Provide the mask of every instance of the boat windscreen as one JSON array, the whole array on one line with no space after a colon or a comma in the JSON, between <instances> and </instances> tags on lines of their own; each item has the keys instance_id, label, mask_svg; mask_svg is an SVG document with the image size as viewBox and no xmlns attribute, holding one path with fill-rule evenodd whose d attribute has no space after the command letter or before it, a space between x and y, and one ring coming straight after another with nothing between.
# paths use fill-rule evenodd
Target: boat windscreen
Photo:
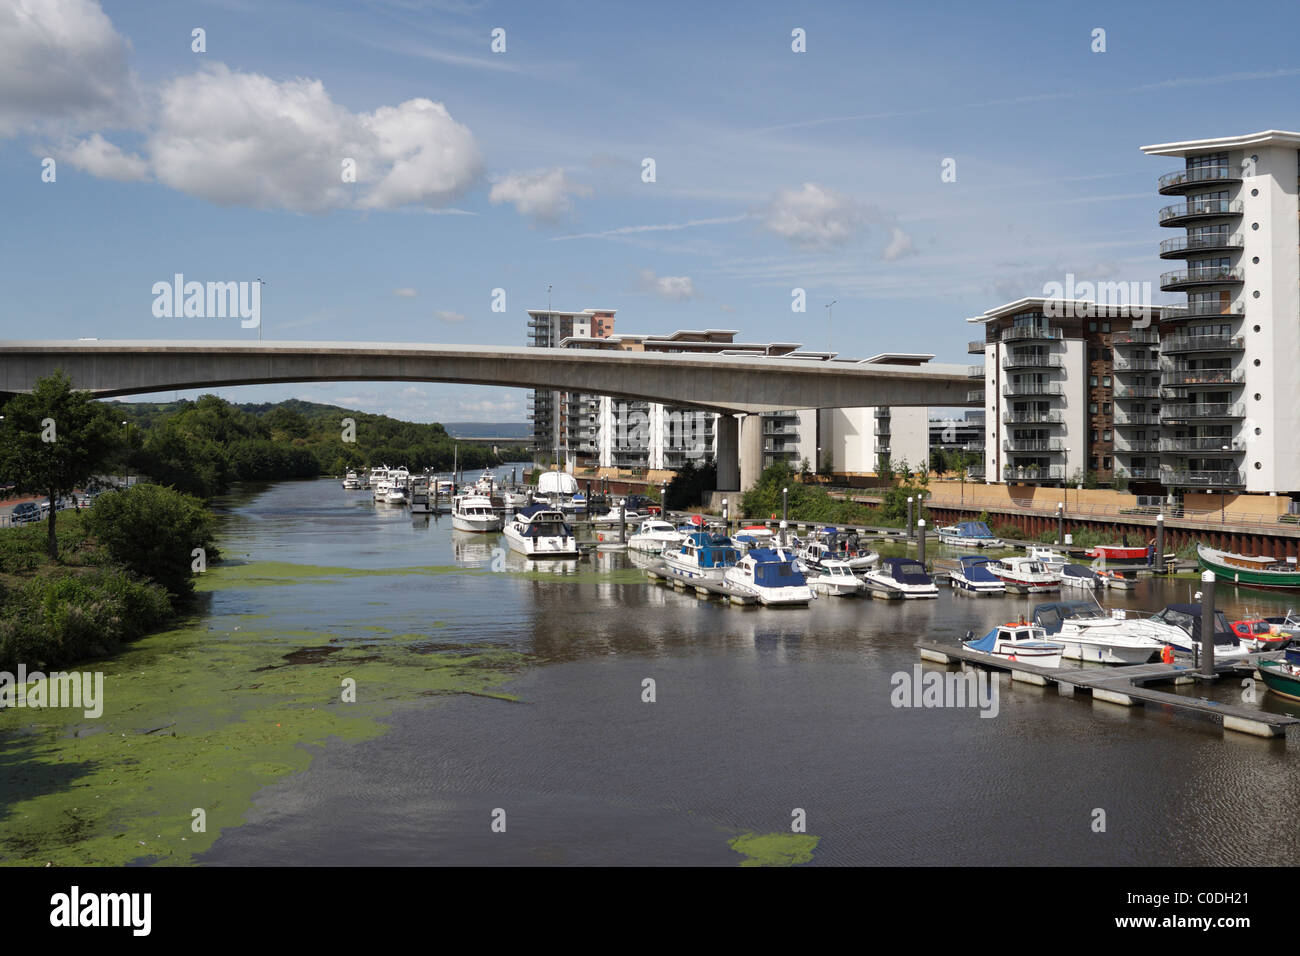
<instances>
[{"instance_id":1,"label":"boat windscreen","mask_svg":"<svg viewBox=\"0 0 1300 956\"><path fill-rule=\"evenodd\" d=\"M781 561L756 564L754 577L756 584L769 587L783 587L800 586L806 583L804 576L794 568L792 562Z\"/></svg>"}]
</instances>

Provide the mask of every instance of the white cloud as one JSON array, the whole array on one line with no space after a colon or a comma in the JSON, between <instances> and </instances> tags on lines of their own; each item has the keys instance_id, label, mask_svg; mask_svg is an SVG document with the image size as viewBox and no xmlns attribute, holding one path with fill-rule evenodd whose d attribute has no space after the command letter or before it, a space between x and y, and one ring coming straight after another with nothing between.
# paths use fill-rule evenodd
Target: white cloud
<instances>
[{"instance_id":1,"label":"white cloud","mask_svg":"<svg viewBox=\"0 0 1300 956\"><path fill-rule=\"evenodd\" d=\"M513 203L520 214L532 219L548 222L555 222L571 210L570 196L588 197L593 194L591 189L568 179L563 168L556 167L549 169L510 173L495 183L489 192L489 200L495 204L506 202Z\"/></svg>"},{"instance_id":2,"label":"white cloud","mask_svg":"<svg viewBox=\"0 0 1300 956\"><path fill-rule=\"evenodd\" d=\"M687 276L656 276L653 270L644 269L639 272L639 284L642 291L649 292L669 301L680 301L692 298L694 294L693 280Z\"/></svg>"},{"instance_id":3,"label":"white cloud","mask_svg":"<svg viewBox=\"0 0 1300 956\"><path fill-rule=\"evenodd\" d=\"M6 0L0 3L0 136L28 126L48 130L86 129L95 124L124 122L139 107L135 81L126 63L131 44L116 31L96 0Z\"/></svg>"},{"instance_id":4,"label":"white cloud","mask_svg":"<svg viewBox=\"0 0 1300 956\"><path fill-rule=\"evenodd\" d=\"M763 225L767 230L796 244L809 245L834 245L850 241L871 217L865 207L848 197L813 183L805 183L800 190L782 190L766 210Z\"/></svg>"},{"instance_id":5,"label":"white cloud","mask_svg":"<svg viewBox=\"0 0 1300 956\"><path fill-rule=\"evenodd\" d=\"M415 289L403 287L405 288L401 288L395 289L393 294L399 297L406 298L414 298L417 294Z\"/></svg>"},{"instance_id":6,"label":"white cloud","mask_svg":"<svg viewBox=\"0 0 1300 956\"><path fill-rule=\"evenodd\" d=\"M453 120L443 105L419 98L366 114L353 114L332 100L319 80L295 79L279 82L263 75L235 72L219 63L196 73L171 80L160 92L161 110L148 147L155 175L164 184L219 204L320 212L343 207L386 208L415 204L437 206L466 190L478 177L482 162L470 131ZM355 160L357 183L342 182L342 162Z\"/></svg>"},{"instance_id":7,"label":"white cloud","mask_svg":"<svg viewBox=\"0 0 1300 956\"><path fill-rule=\"evenodd\" d=\"M149 178L149 163L138 155L124 153L120 148L104 139L98 132L88 138L80 141L70 148L61 151L61 156L76 168L87 172L94 176L124 182L145 180Z\"/></svg>"},{"instance_id":8,"label":"white cloud","mask_svg":"<svg viewBox=\"0 0 1300 956\"><path fill-rule=\"evenodd\" d=\"M901 229L896 226L892 228L891 239L883 253L883 258L887 261L894 261L916 253L911 237Z\"/></svg>"},{"instance_id":9,"label":"white cloud","mask_svg":"<svg viewBox=\"0 0 1300 956\"><path fill-rule=\"evenodd\" d=\"M448 323L458 323L463 322L467 319L464 314L452 311L444 310L436 310L435 317L440 321Z\"/></svg>"}]
</instances>

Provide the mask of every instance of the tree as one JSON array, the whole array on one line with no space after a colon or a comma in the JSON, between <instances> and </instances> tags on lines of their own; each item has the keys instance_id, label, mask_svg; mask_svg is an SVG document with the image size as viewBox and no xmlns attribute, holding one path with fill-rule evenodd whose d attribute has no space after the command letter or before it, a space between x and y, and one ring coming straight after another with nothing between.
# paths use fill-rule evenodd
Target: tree
<instances>
[{"instance_id":1,"label":"tree","mask_svg":"<svg viewBox=\"0 0 1300 956\"><path fill-rule=\"evenodd\" d=\"M0 471L22 492L45 494L49 502L47 550L51 558L57 559L56 514L59 499L75 490L100 469L121 440L107 408L93 399L88 391L73 390L70 378L58 369L53 375L38 380L32 393L16 396L7 403L0 427Z\"/></svg>"},{"instance_id":2,"label":"tree","mask_svg":"<svg viewBox=\"0 0 1300 956\"><path fill-rule=\"evenodd\" d=\"M214 516L193 496L155 484L139 484L128 489L100 496L86 518L86 527L106 549L112 559L138 574L151 578L178 597L193 592L192 573L197 559L194 549L202 549L202 562L214 561L218 556L214 543Z\"/></svg>"}]
</instances>

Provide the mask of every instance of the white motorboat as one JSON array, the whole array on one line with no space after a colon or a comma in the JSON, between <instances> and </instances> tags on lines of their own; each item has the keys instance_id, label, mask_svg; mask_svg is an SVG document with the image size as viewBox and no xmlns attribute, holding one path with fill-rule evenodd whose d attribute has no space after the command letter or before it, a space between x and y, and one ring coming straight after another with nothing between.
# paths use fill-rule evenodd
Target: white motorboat
<instances>
[{"instance_id":1,"label":"white motorboat","mask_svg":"<svg viewBox=\"0 0 1300 956\"><path fill-rule=\"evenodd\" d=\"M815 591L832 596L856 596L867 589L867 583L855 574L847 562L827 559L820 566L819 571L807 577L808 583Z\"/></svg>"},{"instance_id":2,"label":"white motorboat","mask_svg":"<svg viewBox=\"0 0 1300 956\"><path fill-rule=\"evenodd\" d=\"M1005 542L993 535L986 522L971 521L939 528L937 533L941 543L954 547L967 548L1001 548Z\"/></svg>"},{"instance_id":3,"label":"white motorboat","mask_svg":"<svg viewBox=\"0 0 1300 956\"><path fill-rule=\"evenodd\" d=\"M1049 570L1060 571L1069 561L1067 555L1050 547L1042 546L1031 546L1026 549L1026 556L1041 563Z\"/></svg>"},{"instance_id":4,"label":"white motorboat","mask_svg":"<svg viewBox=\"0 0 1300 956\"><path fill-rule=\"evenodd\" d=\"M620 518L619 508L613 508L608 513L590 518L594 525L618 525ZM624 509L621 518L625 524L632 525L637 524L644 516L638 511L634 509L630 510Z\"/></svg>"},{"instance_id":5,"label":"white motorboat","mask_svg":"<svg viewBox=\"0 0 1300 956\"><path fill-rule=\"evenodd\" d=\"M1200 603L1170 604L1141 623L1152 625L1165 625L1168 629L1166 643L1172 645L1176 651L1187 654L1195 653L1202 640L1202 607ZM1217 660L1242 657L1250 653L1233 631L1223 611L1215 609L1214 653Z\"/></svg>"},{"instance_id":6,"label":"white motorboat","mask_svg":"<svg viewBox=\"0 0 1300 956\"><path fill-rule=\"evenodd\" d=\"M636 532L628 538L627 545L630 550L646 553L660 554L667 548L679 546L685 536L669 522L656 518L650 518L642 521Z\"/></svg>"},{"instance_id":7,"label":"white motorboat","mask_svg":"<svg viewBox=\"0 0 1300 956\"><path fill-rule=\"evenodd\" d=\"M476 493L470 493L453 498L452 517L453 529L458 531L491 533L502 530L504 518L494 510L491 497Z\"/></svg>"},{"instance_id":8,"label":"white motorboat","mask_svg":"<svg viewBox=\"0 0 1300 956\"><path fill-rule=\"evenodd\" d=\"M704 531L697 531L686 535L677 547L666 550L663 555L665 573L669 578L692 583L721 583L728 568L734 566L741 556L728 537Z\"/></svg>"},{"instance_id":9,"label":"white motorboat","mask_svg":"<svg viewBox=\"0 0 1300 956\"><path fill-rule=\"evenodd\" d=\"M982 638L973 641L970 631L965 646L970 649L980 651L1010 660L1044 667L1055 668L1060 666L1064 649L1061 643L1048 640L1044 630L1041 626L1015 622L996 626Z\"/></svg>"},{"instance_id":10,"label":"white motorboat","mask_svg":"<svg viewBox=\"0 0 1300 956\"><path fill-rule=\"evenodd\" d=\"M546 505L533 505L522 509L505 525L504 534L511 549L529 558L537 559L560 558L577 558L579 553L575 537L562 512Z\"/></svg>"},{"instance_id":11,"label":"white motorboat","mask_svg":"<svg viewBox=\"0 0 1300 956\"><path fill-rule=\"evenodd\" d=\"M1097 573L1086 567L1075 564L1065 564L1060 567L1062 588L1067 588L1083 590L1097 590L1103 587L1103 580Z\"/></svg>"},{"instance_id":12,"label":"white motorboat","mask_svg":"<svg viewBox=\"0 0 1300 956\"><path fill-rule=\"evenodd\" d=\"M345 490L361 490L362 486L362 482L356 471L352 470L348 470L342 482L342 488Z\"/></svg>"},{"instance_id":13,"label":"white motorboat","mask_svg":"<svg viewBox=\"0 0 1300 956\"><path fill-rule=\"evenodd\" d=\"M383 500L385 504L394 505L404 505L407 501L407 495L405 489L392 484L386 492Z\"/></svg>"},{"instance_id":14,"label":"white motorboat","mask_svg":"<svg viewBox=\"0 0 1300 956\"><path fill-rule=\"evenodd\" d=\"M1006 590L1005 583L990 572L988 567L992 559L974 555L957 558L957 566L948 575L953 587L976 594L1003 594Z\"/></svg>"},{"instance_id":15,"label":"white motorboat","mask_svg":"<svg viewBox=\"0 0 1300 956\"><path fill-rule=\"evenodd\" d=\"M548 471L542 473L538 479L537 489L533 496L533 502L537 504L546 504L565 512L575 513L585 507L577 482L573 475L562 471Z\"/></svg>"},{"instance_id":16,"label":"white motorboat","mask_svg":"<svg viewBox=\"0 0 1300 956\"><path fill-rule=\"evenodd\" d=\"M907 599L932 599L938 597L938 590L932 579L920 562L912 558L885 558L878 567L867 572L864 579L868 588L894 596L900 596Z\"/></svg>"},{"instance_id":17,"label":"white motorboat","mask_svg":"<svg viewBox=\"0 0 1300 956\"><path fill-rule=\"evenodd\" d=\"M1063 601L1037 605L1032 615L1033 623L1042 627L1050 640L1063 644L1063 656L1070 659L1102 664L1140 664L1159 656L1165 644L1148 634L1130 630L1126 627L1127 621L1109 616L1096 604L1090 601Z\"/></svg>"},{"instance_id":18,"label":"white motorboat","mask_svg":"<svg viewBox=\"0 0 1300 956\"><path fill-rule=\"evenodd\" d=\"M391 487L388 468L385 466L372 469L369 482L373 493L373 499L377 502L382 502L387 494Z\"/></svg>"},{"instance_id":19,"label":"white motorboat","mask_svg":"<svg viewBox=\"0 0 1300 956\"><path fill-rule=\"evenodd\" d=\"M991 563L987 566L990 573L1002 580L1009 590L1014 590L1021 593L1041 593L1059 590L1061 583L1061 575L1059 570L1051 570L1041 562L1033 558L1020 556L1010 556Z\"/></svg>"},{"instance_id":20,"label":"white motorboat","mask_svg":"<svg viewBox=\"0 0 1300 956\"><path fill-rule=\"evenodd\" d=\"M765 606L788 606L807 605L813 598L812 591L802 573L796 568L794 555L788 551L766 548L752 548L740 558L736 564L726 569L723 576L724 583L733 591L740 594L755 597Z\"/></svg>"}]
</instances>

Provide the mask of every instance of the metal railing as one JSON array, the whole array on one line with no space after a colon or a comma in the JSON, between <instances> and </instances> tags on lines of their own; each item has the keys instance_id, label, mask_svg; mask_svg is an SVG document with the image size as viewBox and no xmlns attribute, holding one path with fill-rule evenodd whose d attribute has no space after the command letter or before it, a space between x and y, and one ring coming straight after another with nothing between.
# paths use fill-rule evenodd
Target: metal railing
<instances>
[{"instance_id":1,"label":"metal railing","mask_svg":"<svg viewBox=\"0 0 1300 956\"><path fill-rule=\"evenodd\" d=\"M1157 398L1161 395L1159 386L1142 385L1134 386L1123 386L1116 382L1114 389L1114 396L1118 399L1142 399Z\"/></svg>"},{"instance_id":2,"label":"metal railing","mask_svg":"<svg viewBox=\"0 0 1300 956\"><path fill-rule=\"evenodd\" d=\"M1211 386L1241 384L1244 380L1244 370L1220 369L1164 369L1161 376L1163 385L1184 387L1193 386Z\"/></svg>"},{"instance_id":3,"label":"metal railing","mask_svg":"<svg viewBox=\"0 0 1300 956\"><path fill-rule=\"evenodd\" d=\"M1059 396L1063 394L1061 383L1017 382L1010 382L1003 385L1002 394L1006 397L1043 395L1048 396Z\"/></svg>"},{"instance_id":4,"label":"metal railing","mask_svg":"<svg viewBox=\"0 0 1300 956\"><path fill-rule=\"evenodd\" d=\"M1014 326L1002 331L1000 335L1000 341L1004 342L1039 339L1044 340L1059 340L1063 338L1062 330L1055 328L1035 326Z\"/></svg>"},{"instance_id":5,"label":"metal railing","mask_svg":"<svg viewBox=\"0 0 1300 956\"><path fill-rule=\"evenodd\" d=\"M1192 487L1231 488L1244 486L1244 476L1238 471L1182 471L1162 470L1160 479L1163 484L1178 487Z\"/></svg>"},{"instance_id":6,"label":"metal railing","mask_svg":"<svg viewBox=\"0 0 1300 956\"><path fill-rule=\"evenodd\" d=\"M1241 200L1212 199L1178 203L1162 208L1158 212L1158 220L1160 224L1172 224L1179 220L1199 217L1241 215L1243 211L1243 204Z\"/></svg>"},{"instance_id":7,"label":"metal railing","mask_svg":"<svg viewBox=\"0 0 1300 956\"><path fill-rule=\"evenodd\" d=\"M1062 439L1018 439L1010 438L1003 441L1003 450L1009 452L1064 452L1064 445Z\"/></svg>"},{"instance_id":8,"label":"metal railing","mask_svg":"<svg viewBox=\"0 0 1300 956\"><path fill-rule=\"evenodd\" d=\"M1053 410L1044 412L1038 411L1004 411L1002 417L1003 423L1010 424L1059 424L1063 422L1063 412Z\"/></svg>"},{"instance_id":9,"label":"metal railing","mask_svg":"<svg viewBox=\"0 0 1300 956\"><path fill-rule=\"evenodd\" d=\"M1244 418L1244 405L1240 403L1185 403L1183 404L1166 404L1161 407L1160 416L1163 421L1220 418Z\"/></svg>"},{"instance_id":10,"label":"metal railing","mask_svg":"<svg viewBox=\"0 0 1300 956\"><path fill-rule=\"evenodd\" d=\"M1063 368L1062 358L1057 355L1046 355L1034 353L1029 354L1012 352L1002 359L1001 365L1002 369L1027 368Z\"/></svg>"},{"instance_id":11,"label":"metal railing","mask_svg":"<svg viewBox=\"0 0 1300 956\"><path fill-rule=\"evenodd\" d=\"M1230 233L1226 231L1205 233L1193 236L1179 237L1163 240L1159 245L1159 256L1166 258L1194 252L1241 248L1244 243L1240 233Z\"/></svg>"},{"instance_id":12,"label":"metal railing","mask_svg":"<svg viewBox=\"0 0 1300 956\"><path fill-rule=\"evenodd\" d=\"M1171 271L1161 274L1159 282L1162 289L1168 291L1195 284L1212 283L1240 283L1244 281L1244 271L1238 267L1214 266Z\"/></svg>"},{"instance_id":13,"label":"metal railing","mask_svg":"<svg viewBox=\"0 0 1300 956\"><path fill-rule=\"evenodd\" d=\"M983 378L986 370L983 364L971 365L967 367L967 378Z\"/></svg>"},{"instance_id":14,"label":"metal railing","mask_svg":"<svg viewBox=\"0 0 1300 956\"><path fill-rule=\"evenodd\" d=\"M1159 361L1152 359L1124 359L1116 358L1113 363L1113 367L1115 371L1156 371L1160 369Z\"/></svg>"},{"instance_id":15,"label":"metal railing","mask_svg":"<svg viewBox=\"0 0 1300 956\"><path fill-rule=\"evenodd\" d=\"M1198 437L1194 438L1162 438L1159 442L1160 450L1175 453L1213 452L1237 453L1245 451L1245 443L1226 437Z\"/></svg>"},{"instance_id":16,"label":"metal railing","mask_svg":"<svg viewBox=\"0 0 1300 956\"><path fill-rule=\"evenodd\" d=\"M1241 318L1244 314L1238 306L1230 305L1225 312L1223 302L1208 302L1177 306L1162 306L1161 321L1179 321L1192 318L1211 318L1232 319Z\"/></svg>"},{"instance_id":17,"label":"metal railing","mask_svg":"<svg viewBox=\"0 0 1300 956\"><path fill-rule=\"evenodd\" d=\"M1215 182L1227 182L1240 181L1241 174L1231 167L1224 165L1207 165L1180 170L1160 176L1158 180L1158 191L1162 193L1169 191L1178 191L1186 187Z\"/></svg>"},{"instance_id":18,"label":"metal railing","mask_svg":"<svg viewBox=\"0 0 1300 956\"><path fill-rule=\"evenodd\" d=\"M966 403L973 403L977 402L981 403L985 400L986 394L982 388L981 390L971 390L966 393Z\"/></svg>"},{"instance_id":19,"label":"metal railing","mask_svg":"<svg viewBox=\"0 0 1300 956\"><path fill-rule=\"evenodd\" d=\"M1160 425L1160 416L1157 414L1144 414L1140 413L1134 414L1126 413L1116 410L1114 418L1114 423L1118 426Z\"/></svg>"},{"instance_id":20,"label":"metal railing","mask_svg":"<svg viewBox=\"0 0 1300 956\"><path fill-rule=\"evenodd\" d=\"M980 340L976 340L968 341L967 348L968 354L979 353L983 353L987 344L986 340L982 339Z\"/></svg>"},{"instance_id":21,"label":"metal railing","mask_svg":"<svg viewBox=\"0 0 1300 956\"><path fill-rule=\"evenodd\" d=\"M1153 519L1162 513L1168 521L1214 523L1217 527L1224 518L1229 525L1256 526L1264 530L1282 525L1295 525L1297 515L1276 515L1236 512L1231 508L1198 510L1185 508L1177 503L1154 506L1126 506L1115 504L1079 503L1070 495L1065 512L1068 518L1090 517L1123 519L1134 517ZM932 484L926 506L933 509L962 509L970 511L984 510L1014 514L1036 514L1054 516L1058 513L1054 504L1038 506L1006 498L975 495L968 483L963 497L954 489L943 489ZM1154 469L1136 469L1125 472L1130 479L1148 480L1161 477L1161 473Z\"/></svg>"},{"instance_id":22,"label":"metal railing","mask_svg":"<svg viewBox=\"0 0 1300 956\"><path fill-rule=\"evenodd\" d=\"M1112 344L1116 346L1125 346L1159 344L1160 338L1158 332L1153 329L1131 329L1113 333Z\"/></svg>"},{"instance_id":23,"label":"metal railing","mask_svg":"<svg viewBox=\"0 0 1300 956\"><path fill-rule=\"evenodd\" d=\"M891 409L888 407L875 407L873 414L874 418L879 419L887 419L891 417Z\"/></svg>"},{"instance_id":24,"label":"metal railing","mask_svg":"<svg viewBox=\"0 0 1300 956\"><path fill-rule=\"evenodd\" d=\"M1203 334L1169 336L1162 341L1161 346L1162 352L1211 351L1235 351L1244 350L1244 336L1238 335Z\"/></svg>"},{"instance_id":25,"label":"metal railing","mask_svg":"<svg viewBox=\"0 0 1300 956\"><path fill-rule=\"evenodd\" d=\"M1114 450L1118 453L1149 452L1158 452L1161 448L1161 443L1157 440L1136 440L1125 443L1116 442Z\"/></svg>"},{"instance_id":26,"label":"metal railing","mask_svg":"<svg viewBox=\"0 0 1300 956\"><path fill-rule=\"evenodd\" d=\"M1065 480L1065 466L1022 466L1008 465L1003 468L1003 480L1030 481Z\"/></svg>"}]
</instances>

